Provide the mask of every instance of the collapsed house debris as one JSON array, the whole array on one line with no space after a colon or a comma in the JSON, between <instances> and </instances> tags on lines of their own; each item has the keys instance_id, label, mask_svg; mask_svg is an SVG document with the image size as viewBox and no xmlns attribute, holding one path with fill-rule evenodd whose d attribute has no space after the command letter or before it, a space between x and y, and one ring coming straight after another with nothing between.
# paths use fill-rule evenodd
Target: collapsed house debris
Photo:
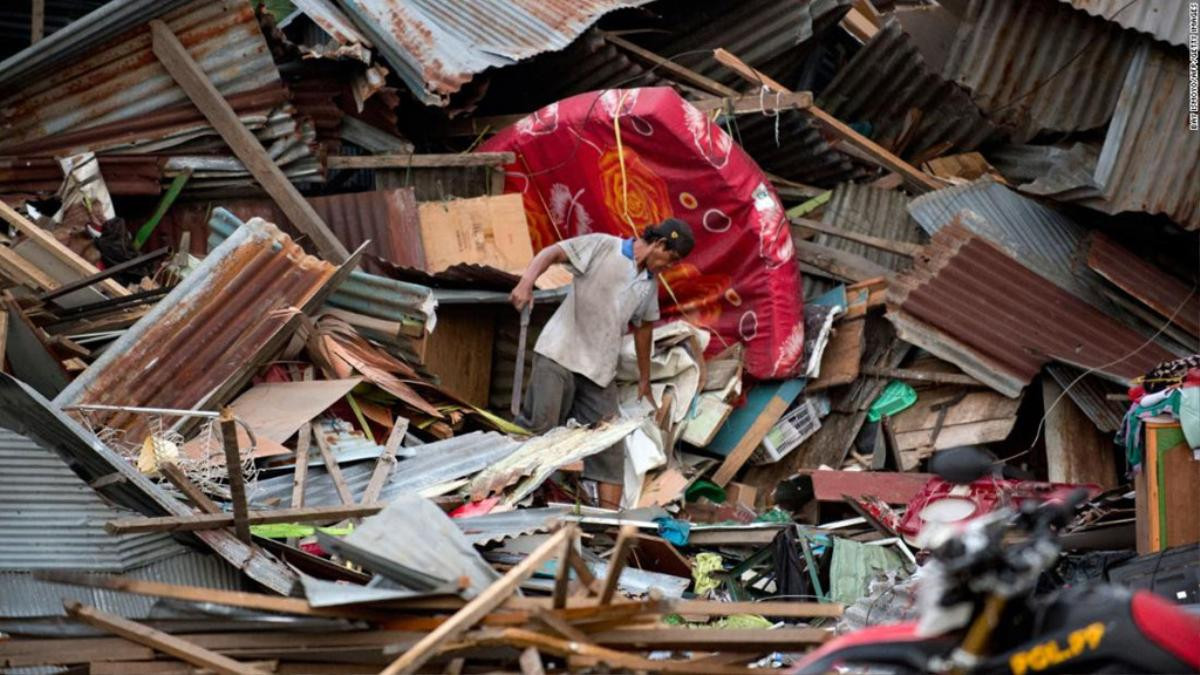
<instances>
[{"instance_id":1,"label":"collapsed house debris","mask_svg":"<svg viewBox=\"0 0 1200 675\"><path fill-rule=\"evenodd\" d=\"M593 0L571 3L524 0L81 0L33 3L0 13L0 187L0 673L228 672L232 673L597 672L745 673L797 664L842 633L912 617L946 531L1077 493L1082 503L1056 531L1064 552L1038 593L1106 580L1185 604L1200 603L1200 271L1200 134L1188 130L1184 3L1053 0ZM530 416L560 306L593 321L576 301L590 265L561 242L583 236L619 237L631 269L658 288L645 330L613 337L612 412L592 418L579 403L543 429ZM657 274L635 252L655 226L677 219L695 244ZM987 475L958 480L937 464L966 445L988 457ZM563 261L522 276L557 246Z\"/></svg>"}]
</instances>

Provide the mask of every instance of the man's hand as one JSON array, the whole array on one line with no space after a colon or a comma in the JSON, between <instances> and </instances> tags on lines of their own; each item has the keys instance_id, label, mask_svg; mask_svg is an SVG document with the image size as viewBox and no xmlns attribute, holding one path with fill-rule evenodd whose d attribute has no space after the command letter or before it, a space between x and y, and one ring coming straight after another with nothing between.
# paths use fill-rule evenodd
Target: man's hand
<instances>
[{"instance_id":1,"label":"man's hand","mask_svg":"<svg viewBox=\"0 0 1200 675\"><path fill-rule=\"evenodd\" d=\"M653 393L648 380L643 380L639 382L638 393L638 398L646 400L650 405L654 412L658 413L658 406L654 399Z\"/></svg>"},{"instance_id":2,"label":"man's hand","mask_svg":"<svg viewBox=\"0 0 1200 675\"><path fill-rule=\"evenodd\" d=\"M531 287L522 282L517 285L510 294L510 301L517 311L521 311L532 301L533 291Z\"/></svg>"}]
</instances>

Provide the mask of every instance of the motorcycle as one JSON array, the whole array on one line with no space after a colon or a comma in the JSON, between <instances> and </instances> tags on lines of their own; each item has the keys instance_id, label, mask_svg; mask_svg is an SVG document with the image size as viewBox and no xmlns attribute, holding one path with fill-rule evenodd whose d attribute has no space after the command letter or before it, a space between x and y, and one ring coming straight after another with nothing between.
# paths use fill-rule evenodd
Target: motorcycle
<instances>
[{"instance_id":1,"label":"motorcycle","mask_svg":"<svg viewBox=\"0 0 1200 675\"><path fill-rule=\"evenodd\" d=\"M1157 595L1106 584L1070 588L1044 599L1033 595L1040 575L1054 565L1060 553L1055 531L1070 522L1076 508L1087 499L1087 492L1081 489L1058 501L1022 504L1020 509L1003 507L934 538L918 594L919 621L869 627L835 639L807 655L791 672L800 675L835 672L894 673L1009 673L1019 675L1094 672L1129 673L1173 673L1200 672L1200 619ZM974 447L944 451L931 469L945 480L965 484L995 470L992 459Z\"/></svg>"}]
</instances>

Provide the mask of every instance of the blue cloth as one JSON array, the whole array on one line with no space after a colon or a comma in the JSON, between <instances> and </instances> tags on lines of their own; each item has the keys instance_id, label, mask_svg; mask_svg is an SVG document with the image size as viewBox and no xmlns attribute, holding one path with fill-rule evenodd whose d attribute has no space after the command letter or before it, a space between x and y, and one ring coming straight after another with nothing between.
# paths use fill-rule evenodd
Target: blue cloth
<instances>
[{"instance_id":1,"label":"blue cloth","mask_svg":"<svg viewBox=\"0 0 1200 675\"><path fill-rule=\"evenodd\" d=\"M631 260L635 260L634 253L634 240L632 239L624 239L622 242L622 246L621 250L624 256Z\"/></svg>"},{"instance_id":2,"label":"blue cloth","mask_svg":"<svg viewBox=\"0 0 1200 675\"><path fill-rule=\"evenodd\" d=\"M658 526L658 532L661 537L676 546L686 546L690 535L691 523L664 516L653 519Z\"/></svg>"}]
</instances>

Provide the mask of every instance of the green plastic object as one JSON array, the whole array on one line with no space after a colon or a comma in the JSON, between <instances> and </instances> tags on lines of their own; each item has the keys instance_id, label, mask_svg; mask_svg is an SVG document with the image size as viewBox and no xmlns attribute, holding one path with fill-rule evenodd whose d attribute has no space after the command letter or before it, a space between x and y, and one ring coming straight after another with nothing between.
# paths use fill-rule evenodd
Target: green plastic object
<instances>
[{"instance_id":1,"label":"green plastic object","mask_svg":"<svg viewBox=\"0 0 1200 675\"><path fill-rule=\"evenodd\" d=\"M190 168L183 173L177 174L149 220L140 227L133 241L134 250L140 250L148 239L179 195L189 179L192 172Z\"/></svg>"},{"instance_id":2,"label":"green plastic object","mask_svg":"<svg viewBox=\"0 0 1200 675\"><path fill-rule=\"evenodd\" d=\"M916 391L906 383L893 379L885 388L872 404L868 413L868 421L877 422L884 416L892 416L910 407L916 402L918 397Z\"/></svg>"},{"instance_id":3,"label":"green plastic object","mask_svg":"<svg viewBox=\"0 0 1200 675\"><path fill-rule=\"evenodd\" d=\"M725 503L727 496L725 490L721 487L710 481L704 480L698 480L686 489L685 494L686 501L691 502L696 501L702 497L707 497L712 503Z\"/></svg>"}]
</instances>

